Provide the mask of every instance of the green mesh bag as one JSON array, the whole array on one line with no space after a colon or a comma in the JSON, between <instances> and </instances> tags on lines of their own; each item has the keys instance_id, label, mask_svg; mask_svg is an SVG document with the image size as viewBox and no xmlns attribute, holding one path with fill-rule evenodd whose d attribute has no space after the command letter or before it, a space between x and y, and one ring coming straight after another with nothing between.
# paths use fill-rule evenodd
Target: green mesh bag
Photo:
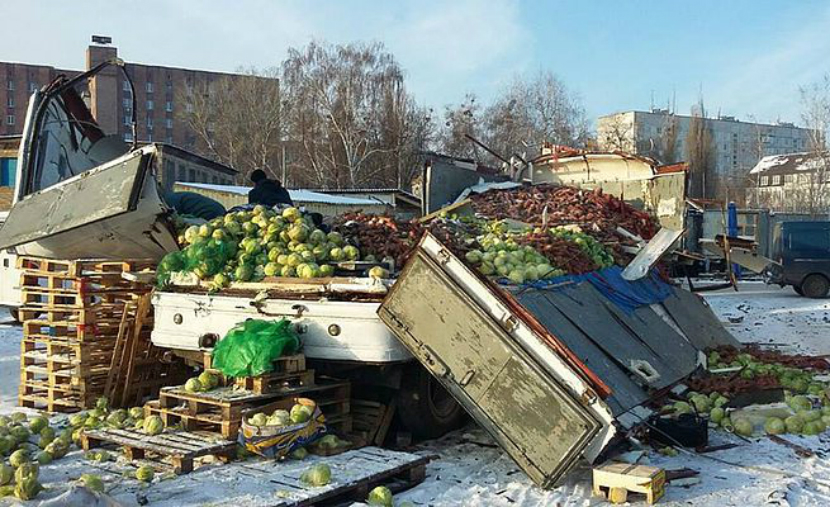
<instances>
[{"instance_id":1,"label":"green mesh bag","mask_svg":"<svg viewBox=\"0 0 830 507\"><path fill-rule=\"evenodd\" d=\"M213 350L212 359L214 367L222 372L225 376L236 377L258 376L273 370L273 362L283 355L289 355L297 352L300 346L300 342L290 322L285 319L278 321L270 321L250 319L230 330L224 339L220 340Z\"/></svg>"}]
</instances>

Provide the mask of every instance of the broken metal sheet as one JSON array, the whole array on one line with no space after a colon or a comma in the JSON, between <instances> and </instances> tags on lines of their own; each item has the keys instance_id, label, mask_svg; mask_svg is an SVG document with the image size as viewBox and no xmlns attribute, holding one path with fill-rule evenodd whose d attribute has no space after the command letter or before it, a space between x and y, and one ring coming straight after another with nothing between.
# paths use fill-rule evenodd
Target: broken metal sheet
<instances>
[{"instance_id":1,"label":"broken metal sheet","mask_svg":"<svg viewBox=\"0 0 830 507\"><path fill-rule=\"evenodd\" d=\"M557 306L558 293L552 291L531 289L516 295L516 299L533 314L546 329L560 340L578 356L580 360L612 388L612 395L606 400L615 416L645 402L648 398L646 392L631 379L627 371L601 349L560 311Z\"/></svg>"},{"instance_id":2,"label":"broken metal sheet","mask_svg":"<svg viewBox=\"0 0 830 507\"><path fill-rule=\"evenodd\" d=\"M689 374L684 367L675 363L672 355L665 357L659 355L630 328L623 327L608 306L612 304L593 287L588 283L582 283L560 289L554 297L557 307L566 317L608 355L614 358L640 381L655 389L662 389ZM679 340L683 338L673 333Z\"/></svg>"},{"instance_id":3,"label":"broken metal sheet","mask_svg":"<svg viewBox=\"0 0 830 507\"><path fill-rule=\"evenodd\" d=\"M86 172L67 181L26 197L14 205L0 233L0 250L48 237L97 221L113 217L134 209L147 169L147 160L141 156L133 156L115 164Z\"/></svg>"},{"instance_id":4,"label":"broken metal sheet","mask_svg":"<svg viewBox=\"0 0 830 507\"><path fill-rule=\"evenodd\" d=\"M662 257L677 241L683 234L683 230L673 230L663 227L657 233L622 272L622 278L629 281L638 280L648 275L652 268Z\"/></svg>"},{"instance_id":5,"label":"broken metal sheet","mask_svg":"<svg viewBox=\"0 0 830 507\"><path fill-rule=\"evenodd\" d=\"M740 346L739 342L724 328L709 306L699 296L680 288L674 287L672 296L665 299L661 304L695 347L702 350L719 346Z\"/></svg>"}]
</instances>

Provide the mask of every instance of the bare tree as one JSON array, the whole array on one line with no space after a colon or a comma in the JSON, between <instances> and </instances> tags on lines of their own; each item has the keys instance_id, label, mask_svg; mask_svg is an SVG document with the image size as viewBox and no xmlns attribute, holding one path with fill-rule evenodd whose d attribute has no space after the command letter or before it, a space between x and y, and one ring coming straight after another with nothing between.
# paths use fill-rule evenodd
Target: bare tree
<instances>
[{"instance_id":1,"label":"bare tree","mask_svg":"<svg viewBox=\"0 0 830 507\"><path fill-rule=\"evenodd\" d=\"M469 140L468 135L483 140L484 132L481 115L481 107L475 95L468 93L460 104L444 106L443 122L437 136L437 148L441 153L452 156L471 159L481 162L491 162L488 158L486 153L482 153L477 146Z\"/></svg>"},{"instance_id":2,"label":"bare tree","mask_svg":"<svg viewBox=\"0 0 830 507\"><path fill-rule=\"evenodd\" d=\"M485 111L483 121L487 134L488 145L507 158L517 153L524 158L536 155L540 145L544 142L578 148L585 147L591 138L589 124L584 109L578 96L573 92L556 76L549 72L542 72L530 79L515 77L513 81Z\"/></svg>"},{"instance_id":3,"label":"bare tree","mask_svg":"<svg viewBox=\"0 0 830 507\"><path fill-rule=\"evenodd\" d=\"M686 160L689 166L690 181L689 188L689 196L699 198L715 198L718 185L714 171L716 153L702 98L697 106L693 108L686 140Z\"/></svg>"},{"instance_id":4,"label":"bare tree","mask_svg":"<svg viewBox=\"0 0 830 507\"><path fill-rule=\"evenodd\" d=\"M678 148L679 130L678 119L674 113L670 111L665 117L661 130L659 146L659 153L657 157L663 164L673 164L679 161L678 153L677 152Z\"/></svg>"},{"instance_id":5,"label":"bare tree","mask_svg":"<svg viewBox=\"0 0 830 507\"><path fill-rule=\"evenodd\" d=\"M600 148L609 151L621 151L631 153L635 152L633 140L633 123L626 121L621 114L617 114L601 123L601 128L598 128L598 143Z\"/></svg>"},{"instance_id":6,"label":"bare tree","mask_svg":"<svg viewBox=\"0 0 830 507\"><path fill-rule=\"evenodd\" d=\"M289 134L299 147L292 175L297 181L327 188L342 188L402 184L411 176L406 167L413 151L419 150L427 138L425 127L430 115L419 109L405 88L403 71L390 53L380 44L350 44L334 46L313 42L302 49L290 49L282 69L284 92L291 106L287 117Z\"/></svg>"},{"instance_id":7,"label":"bare tree","mask_svg":"<svg viewBox=\"0 0 830 507\"><path fill-rule=\"evenodd\" d=\"M246 175L258 167L275 176L279 175L283 135L282 110L277 69L239 69L239 75L225 77L211 81L200 81L187 83L177 91L177 103L186 104L185 108L180 108L178 114L196 137L196 149L209 157L232 167Z\"/></svg>"},{"instance_id":8,"label":"bare tree","mask_svg":"<svg viewBox=\"0 0 830 507\"><path fill-rule=\"evenodd\" d=\"M807 148L808 156L804 163L808 165L798 177L799 181L793 199L802 210L814 216L823 213L827 213L830 208L830 197L828 197L828 164L830 164L830 156L826 142L828 130L830 127L830 74L825 74L821 80L805 87L800 87L800 94L802 109L802 119L805 125L810 131L810 136Z\"/></svg>"}]
</instances>

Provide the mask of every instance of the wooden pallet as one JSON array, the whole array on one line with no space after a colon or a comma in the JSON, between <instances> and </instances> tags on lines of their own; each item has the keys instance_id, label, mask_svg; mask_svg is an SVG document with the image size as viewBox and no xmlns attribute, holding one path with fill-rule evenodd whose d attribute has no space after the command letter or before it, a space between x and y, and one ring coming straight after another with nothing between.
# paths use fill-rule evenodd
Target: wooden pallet
<instances>
[{"instance_id":1,"label":"wooden pallet","mask_svg":"<svg viewBox=\"0 0 830 507\"><path fill-rule=\"evenodd\" d=\"M92 341L111 340L117 337L120 326L114 323L86 324L80 324L76 322L52 322L34 319L22 322L23 334L24 339L47 339L54 342L83 343Z\"/></svg>"},{"instance_id":2,"label":"wooden pallet","mask_svg":"<svg viewBox=\"0 0 830 507\"><path fill-rule=\"evenodd\" d=\"M84 308L54 308L21 306L18 311L19 318L23 321L36 320L45 323L57 325L94 325L98 326L107 325L120 325L124 305L111 305L106 307Z\"/></svg>"},{"instance_id":3,"label":"wooden pallet","mask_svg":"<svg viewBox=\"0 0 830 507\"><path fill-rule=\"evenodd\" d=\"M143 460L152 457L160 461L167 459L171 462L175 473L184 474L192 472L194 468L194 460L202 456L212 455L224 461L229 461L236 455L237 445L236 441L216 439L215 435L207 435L200 433L181 431L166 431L158 435L151 436L137 430L125 429L102 429L82 432L82 446L85 451L106 444L114 444L123 447L126 457L131 460Z\"/></svg>"},{"instance_id":4,"label":"wooden pallet","mask_svg":"<svg viewBox=\"0 0 830 507\"><path fill-rule=\"evenodd\" d=\"M279 372L274 372L254 377L242 377L234 379L233 385L240 389L250 391L256 394L261 394L278 393L288 388L294 388L314 386L315 376L314 370L305 370L303 371L287 373Z\"/></svg>"},{"instance_id":5,"label":"wooden pallet","mask_svg":"<svg viewBox=\"0 0 830 507\"><path fill-rule=\"evenodd\" d=\"M68 309L99 309L103 310L112 309L122 309L127 302L131 301L134 295L138 293L137 289L90 293L84 292L58 292L45 289L21 289L21 305L32 310L37 308L55 310Z\"/></svg>"},{"instance_id":6,"label":"wooden pallet","mask_svg":"<svg viewBox=\"0 0 830 507\"><path fill-rule=\"evenodd\" d=\"M223 403L212 400L207 403L198 402L194 404L192 397L170 397L171 388L161 388L159 400L149 402L144 405L145 416L159 415L166 427L182 424L185 429L212 431L220 434L225 438L237 438L243 418L259 411L272 412L278 408L290 408L293 404L293 398L301 396L313 399L320 405L325 414L330 413L333 419L332 423L347 431L350 427L347 402L349 398L350 384L341 382L288 389L278 394L259 395L230 388L219 388L212 392L223 390L235 395L234 401Z\"/></svg>"},{"instance_id":7,"label":"wooden pallet","mask_svg":"<svg viewBox=\"0 0 830 507\"><path fill-rule=\"evenodd\" d=\"M53 274L61 274L75 277L138 271L155 268L155 261L138 259L122 260L107 260L101 259L79 260L63 260L26 256L20 256L17 260L17 268L30 273Z\"/></svg>"},{"instance_id":8,"label":"wooden pallet","mask_svg":"<svg viewBox=\"0 0 830 507\"><path fill-rule=\"evenodd\" d=\"M306 359L304 354L300 353L298 354L288 355L279 357L273 364L274 369L271 373L292 373L306 371ZM211 352L205 352L202 356L203 369L218 372L213 366ZM228 383L233 382L232 378L229 378Z\"/></svg>"},{"instance_id":9,"label":"wooden pallet","mask_svg":"<svg viewBox=\"0 0 830 507\"><path fill-rule=\"evenodd\" d=\"M370 444L383 445L387 435L396 410L396 403L394 399L389 403L381 403L373 400L351 399L351 412L353 423L353 434L360 437Z\"/></svg>"},{"instance_id":10,"label":"wooden pallet","mask_svg":"<svg viewBox=\"0 0 830 507\"><path fill-rule=\"evenodd\" d=\"M376 448L362 448L334 456L325 458L325 462L334 470L348 470L352 479L339 480L335 479L327 486L311 489L300 481L301 472L294 470L282 473L278 472L270 480L280 492L275 503L268 503L280 507L298 507L328 505L346 505L356 502L364 502L372 489L378 486L387 486L394 494L413 487L423 482L426 476L426 466L431 458L406 455L405 460L397 457L403 454Z\"/></svg>"}]
</instances>

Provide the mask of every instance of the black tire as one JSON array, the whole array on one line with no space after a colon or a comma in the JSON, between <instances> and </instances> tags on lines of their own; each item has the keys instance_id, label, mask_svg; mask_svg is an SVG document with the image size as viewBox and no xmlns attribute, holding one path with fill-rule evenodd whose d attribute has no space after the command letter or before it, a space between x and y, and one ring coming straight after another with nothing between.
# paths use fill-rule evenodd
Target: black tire
<instances>
[{"instance_id":1,"label":"black tire","mask_svg":"<svg viewBox=\"0 0 830 507\"><path fill-rule=\"evenodd\" d=\"M801 296L805 296L804 295L803 291L800 285L794 285L793 288L796 293Z\"/></svg>"},{"instance_id":2,"label":"black tire","mask_svg":"<svg viewBox=\"0 0 830 507\"><path fill-rule=\"evenodd\" d=\"M418 439L430 439L437 438L464 425L468 417L464 410L455 400L425 368L417 362L405 368L401 388L398 393L398 413L401 423Z\"/></svg>"},{"instance_id":3,"label":"black tire","mask_svg":"<svg viewBox=\"0 0 830 507\"><path fill-rule=\"evenodd\" d=\"M825 276L818 274L811 274L804 279L801 285L801 290L805 297L816 299L826 297L830 291L830 281Z\"/></svg>"}]
</instances>

